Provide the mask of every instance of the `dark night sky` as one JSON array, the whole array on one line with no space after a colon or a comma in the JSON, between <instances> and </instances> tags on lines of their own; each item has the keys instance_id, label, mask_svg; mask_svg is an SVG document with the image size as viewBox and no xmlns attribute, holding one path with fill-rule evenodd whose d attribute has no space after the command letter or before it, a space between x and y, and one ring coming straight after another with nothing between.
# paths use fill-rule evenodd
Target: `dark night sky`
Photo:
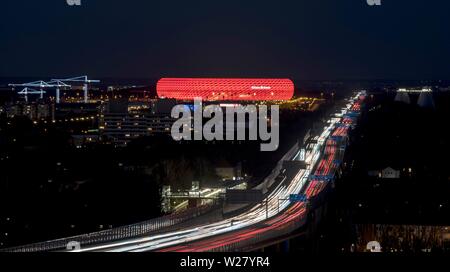
<instances>
[{"instance_id":1,"label":"dark night sky","mask_svg":"<svg viewBox=\"0 0 450 272\"><path fill-rule=\"evenodd\" d=\"M287 1L211 0L207 1L185 0L82 0L82 7L68 7L64 0L3 0L0 9L0 76L67 76L86 74L96 77L121 77L146 78L166 76L233 76L246 77L269 76L301 79L450 79L450 1L438 0L382 0L382 7L369 7L364 0L297 0Z\"/></svg>"}]
</instances>

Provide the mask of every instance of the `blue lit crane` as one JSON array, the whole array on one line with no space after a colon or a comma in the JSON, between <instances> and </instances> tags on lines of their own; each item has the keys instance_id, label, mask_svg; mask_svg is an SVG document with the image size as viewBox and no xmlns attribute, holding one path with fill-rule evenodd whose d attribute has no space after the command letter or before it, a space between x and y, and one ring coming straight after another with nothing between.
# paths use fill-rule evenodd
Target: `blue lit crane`
<instances>
[{"instance_id":1,"label":"blue lit crane","mask_svg":"<svg viewBox=\"0 0 450 272\"><path fill-rule=\"evenodd\" d=\"M45 91L41 90L35 90L28 87L26 87L21 91L16 94L23 95L24 95L25 101L28 102L28 94L40 94L42 96Z\"/></svg>"},{"instance_id":2,"label":"blue lit crane","mask_svg":"<svg viewBox=\"0 0 450 272\"><path fill-rule=\"evenodd\" d=\"M49 88L49 84L47 82L41 81L36 81L32 82L19 84L8 84L8 86L15 87L21 87L30 88L34 87L35 88L39 88L40 98L43 99L44 90L42 89L47 88ZM29 90L27 89L23 89L27 92ZM33 93L36 93L38 91L33 91ZM31 94L31 91L30 92Z\"/></svg>"},{"instance_id":3,"label":"blue lit crane","mask_svg":"<svg viewBox=\"0 0 450 272\"><path fill-rule=\"evenodd\" d=\"M59 104L60 102L60 89L63 88L71 88L71 85L69 85L59 80L52 80L48 83L50 84L56 88L56 103Z\"/></svg>"},{"instance_id":4,"label":"blue lit crane","mask_svg":"<svg viewBox=\"0 0 450 272\"><path fill-rule=\"evenodd\" d=\"M79 77L70 78L64 79L54 79L51 81L58 81L63 83L68 82L79 82L84 83L83 89L84 93L84 103L88 103L88 84L91 83L98 83L101 81L99 80L89 80L87 76L81 76Z\"/></svg>"},{"instance_id":5,"label":"blue lit crane","mask_svg":"<svg viewBox=\"0 0 450 272\"><path fill-rule=\"evenodd\" d=\"M35 94L39 93L40 94L40 98L43 99L43 94L45 93L44 89L52 88L56 88L56 102L59 103L60 101L60 88L71 88L71 86L65 83L60 81L54 80L47 82L40 80L41 81L36 81L27 83L15 84L10 84L7 86L16 87L24 87L27 89L23 89L19 94L24 94L25 96L26 101L28 102L28 98L27 94ZM39 91L28 89L26 88L39 88Z\"/></svg>"}]
</instances>

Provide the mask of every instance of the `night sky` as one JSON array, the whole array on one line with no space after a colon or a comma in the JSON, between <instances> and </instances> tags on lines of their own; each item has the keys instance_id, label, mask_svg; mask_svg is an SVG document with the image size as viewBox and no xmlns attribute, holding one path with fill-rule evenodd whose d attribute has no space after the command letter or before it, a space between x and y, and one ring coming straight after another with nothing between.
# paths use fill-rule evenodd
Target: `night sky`
<instances>
[{"instance_id":1,"label":"night sky","mask_svg":"<svg viewBox=\"0 0 450 272\"><path fill-rule=\"evenodd\" d=\"M289 1L211 0L207 1L185 0L82 0L82 7L69 7L64 0L2 0L0 10L0 76L27 76L50 77L88 74L93 77L154 78L165 76L218 76L257 77L264 76L311 80L320 79L450 79L450 1L438 0L382 0L382 6L374 7L367 5L366 0L295 0Z\"/></svg>"}]
</instances>

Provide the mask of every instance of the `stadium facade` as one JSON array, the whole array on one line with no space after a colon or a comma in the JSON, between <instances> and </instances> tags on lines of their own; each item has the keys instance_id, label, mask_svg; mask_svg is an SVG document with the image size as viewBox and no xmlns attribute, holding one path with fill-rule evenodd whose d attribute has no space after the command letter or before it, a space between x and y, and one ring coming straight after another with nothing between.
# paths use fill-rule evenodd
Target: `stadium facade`
<instances>
[{"instance_id":1,"label":"stadium facade","mask_svg":"<svg viewBox=\"0 0 450 272\"><path fill-rule=\"evenodd\" d=\"M173 98L179 100L192 100L195 98L201 98L206 101L254 101L287 100L291 99L294 93L294 83L289 79L274 79L268 78L266 79L246 78L163 78L157 82L157 93L160 98Z\"/></svg>"}]
</instances>

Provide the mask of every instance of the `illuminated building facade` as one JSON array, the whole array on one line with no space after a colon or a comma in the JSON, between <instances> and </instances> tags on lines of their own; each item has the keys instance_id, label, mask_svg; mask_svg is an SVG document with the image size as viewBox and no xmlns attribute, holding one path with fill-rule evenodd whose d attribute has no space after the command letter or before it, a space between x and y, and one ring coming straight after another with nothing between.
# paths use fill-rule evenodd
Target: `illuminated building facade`
<instances>
[{"instance_id":1,"label":"illuminated building facade","mask_svg":"<svg viewBox=\"0 0 450 272\"><path fill-rule=\"evenodd\" d=\"M256 101L287 100L291 99L294 93L294 85L292 81L288 79L234 79L212 78L161 78L157 84L157 93L160 98L173 98L179 100L192 100L195 98L201 98L206 101Z\"/></svg>"},{"instance_id":2,"label":"illuminated building facade","mask_svg":"<svg viewBox=\"0 0 450 272\"><path fill-rule=\"evenodd\" d=\"M133 139L148 136L163 134L170 135L170 129L174 121L165 110L168 106L164 105L170 102L168 101L157 102L154 106L154 110L147 109L137 109L138 105L130 104L126 98L121 100L117 100L109 101L100 116L99 129L102 136L111 142L118 145L125 145ZM161 104L167 107L161 107ZM174 105L175 101L172 102Z\"/></svg>"}]
</instances>

